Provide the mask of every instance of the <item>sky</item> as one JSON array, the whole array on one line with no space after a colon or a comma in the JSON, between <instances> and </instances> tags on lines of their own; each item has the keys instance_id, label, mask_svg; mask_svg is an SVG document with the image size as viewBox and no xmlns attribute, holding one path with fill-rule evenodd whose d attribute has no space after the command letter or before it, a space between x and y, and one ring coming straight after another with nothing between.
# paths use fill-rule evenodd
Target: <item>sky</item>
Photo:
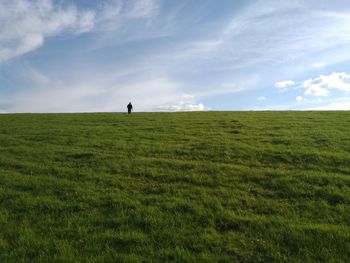
<instances>
[{"instance_id":1,"label":"sky","mask_svg":"<svg viewBox=\"0 0 350 263\"><path fill-rule=\"evenodd\" d=\"M0 113L35 112L106 112L125 111L127 103L132 101L135 111L194 111L217 110L350 110L350 2L346 0L140 0L0 0Z\"/></svg>"}]
</instances>

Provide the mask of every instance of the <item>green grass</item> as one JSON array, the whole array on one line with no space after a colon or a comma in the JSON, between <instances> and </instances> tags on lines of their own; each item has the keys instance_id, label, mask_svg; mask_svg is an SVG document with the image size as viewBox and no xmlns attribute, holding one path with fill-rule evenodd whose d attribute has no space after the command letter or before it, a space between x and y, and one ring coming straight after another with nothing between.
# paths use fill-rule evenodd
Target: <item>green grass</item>
<instances>
[{"instance_id":1,"label":"green grass","mask_svg":"<svg viewBox=\"0 0 350 263\"><path fill-rule=\"evenodd\" d=\"M0 262L350 262L350 112L206 112L202 113L137 113L130 116L123 114L34 114L0 115Z\"/></svg>"}]
</instances>

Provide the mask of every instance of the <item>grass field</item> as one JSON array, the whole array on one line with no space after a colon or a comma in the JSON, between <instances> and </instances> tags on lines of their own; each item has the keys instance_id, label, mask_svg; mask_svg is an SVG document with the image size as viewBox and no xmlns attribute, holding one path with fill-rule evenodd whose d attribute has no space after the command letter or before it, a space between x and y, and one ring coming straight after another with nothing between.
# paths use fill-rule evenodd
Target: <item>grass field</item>
<instances>
[{"instance_id":1,"label":"grass field","mask_svg":"<svg viewBox=\"0 0 350 263\"><path fill-rule=\"evenodd\" d=\"M113 113L89 114L32 114L0 115L0 262L350 262L350 112L205 112L201 113L138 113L131 115Z\"/></svg>"}]
</instances>

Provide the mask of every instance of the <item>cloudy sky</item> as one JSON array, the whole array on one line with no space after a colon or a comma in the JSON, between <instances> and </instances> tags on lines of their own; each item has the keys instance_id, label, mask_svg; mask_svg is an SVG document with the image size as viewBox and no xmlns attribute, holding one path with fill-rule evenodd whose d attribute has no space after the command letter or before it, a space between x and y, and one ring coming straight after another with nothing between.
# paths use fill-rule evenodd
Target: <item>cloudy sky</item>
<instances>
[{"instance_id":1,"label":"cloudy sky","mask_svg":"<svg viewBox=\"0 0 350 263\"><path fill-rule=\"evenodd\" d=\"M350 109L350 0L144 0L0 0L0 112L65 112L124 111L129 101L133 102L136 111L226 110L247 110Z\"/></svg>"}]
</instances>

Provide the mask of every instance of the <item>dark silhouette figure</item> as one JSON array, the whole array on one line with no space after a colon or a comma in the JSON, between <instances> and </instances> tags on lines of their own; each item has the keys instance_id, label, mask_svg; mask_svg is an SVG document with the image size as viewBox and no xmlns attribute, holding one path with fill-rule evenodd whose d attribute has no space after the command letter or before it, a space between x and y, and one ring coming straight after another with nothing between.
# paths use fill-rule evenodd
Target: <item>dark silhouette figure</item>
<instances>
[{"instance_id":1,"label":"dark silhouette figure","mask_svg":"<svg viewBox=\"0 0 350 263\"><path fill-rule=\"evenodd\" d=\"M133 109L133 106L132 105L130 101L128 105L127 104L128 114L132 114L131 113Z\"/></svg>"}]
</instances>

